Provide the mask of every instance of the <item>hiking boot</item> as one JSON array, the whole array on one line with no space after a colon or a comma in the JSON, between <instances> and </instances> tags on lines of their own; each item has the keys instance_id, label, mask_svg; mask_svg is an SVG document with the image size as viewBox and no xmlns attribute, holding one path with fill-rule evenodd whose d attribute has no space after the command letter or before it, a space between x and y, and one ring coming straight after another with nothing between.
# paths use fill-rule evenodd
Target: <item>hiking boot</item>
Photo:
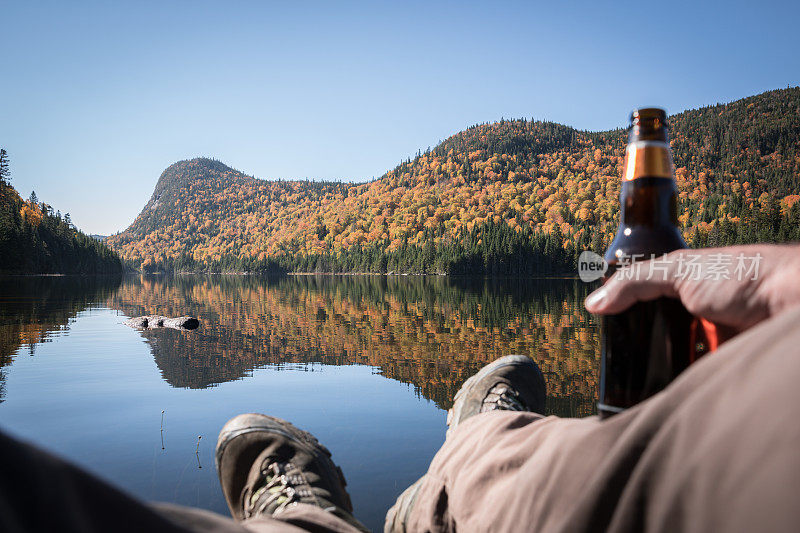
<instances>
[{"instance_id":1,"label":"hiking boot","mask_svg":"<svg viewBox=\"0 0 800 533\"><path fill-rule=\"evenodd\" d=\"M281 419L259 414L241 414L228 421L219 434L215 457L221 487L232 515L237 521L261 515L276 515L299 503L315 505L341 518L358 529L366 531L365 527L353 517L351 500L345 489L346 482L342 470L333 463L329 450L320 444L314 436Z\"/></svg>"},{"instance_id":2,"label":"hiking boot","mask_svg":"<svg viewBox=\"0 0 800 533\"><path fill-rule=\"evenodd\" d=\"M537 364L528 357L520 355L509 355L496 360L485 366L476 374L465 381L455 396L453 407L449 410L447 420L448 428L446 438L449 438L455 427L466 419L476 414L496 410L527 411L543 414L545 409L545 399L546 385L542 374ZM408 521L423 481L424 476L400 494L394 506L387 512L384 528L384 533L405 533L408 529Z\"/></svg>"},{"instance_id":3,"label":"hiking boot","mask_svg":"<svg viewBox=\"0 0 800 533\"><path fill-rule=\"evenodd\" d=\"M457 426L466 419L477 414L494 410L527 411L543 414L545 409L545 399L546 385L542 374L538 366L531 358L521 355L509 355L498 359L482 368L479 372L466 380L454 397L454 403L447 416L447 437L449 437Z\"/></svg>"}]
</instances>

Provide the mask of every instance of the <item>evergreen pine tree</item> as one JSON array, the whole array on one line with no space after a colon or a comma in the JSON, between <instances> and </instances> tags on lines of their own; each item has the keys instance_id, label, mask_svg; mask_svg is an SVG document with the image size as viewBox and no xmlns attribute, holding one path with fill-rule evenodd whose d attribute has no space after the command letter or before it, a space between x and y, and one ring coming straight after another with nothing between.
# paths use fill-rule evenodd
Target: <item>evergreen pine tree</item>
<instances>
[{"instance_id":1,"label":"evergreen pine tree","mask_svg":"<svg viewBox=\"0 0 800 533\"><path fill-rule=\"evenodd\" d=\"M1 148L0 149L0 181L9 184L11 180L10 175L10 167L9 165L10 161L6 150Z\"/></svg>"}]
</instances>

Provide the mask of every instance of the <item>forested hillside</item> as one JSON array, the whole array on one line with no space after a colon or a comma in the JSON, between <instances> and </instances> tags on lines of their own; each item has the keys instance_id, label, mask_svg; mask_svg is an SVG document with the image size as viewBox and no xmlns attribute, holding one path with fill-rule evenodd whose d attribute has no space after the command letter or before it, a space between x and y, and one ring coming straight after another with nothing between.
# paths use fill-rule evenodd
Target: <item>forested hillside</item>
<instances>
[{"instance_id":1,"label":"forested hillside","mask_svg":"<svg viewBox=\"0 0 800 533\"><path fill-rule=\"evenodd\" d=\"M617 226L620 173L626 139L624 129L590 133L554 123L523 119L473 126L368 183L338 183L258 180L210 159L183 160L164 171L148 204L130 227L107 241L135 266L148 270L258 270L529 274L567 272L574 269L576 255L585 249L604 250ZM697 246L750 242L800 240L800 88L789 88L670 116L671 141L680 196L680 224L689 244Z\"/></svg>"},{"instance_id":2,"label":"forested hillside","mask_svg":"<svg viewBox=\"0 0 800 533\"><path fill-rule=\"evenodd\" d=\"M63 216L49 205L39 202L34 193L28 201L23 200L9 182L10 174L6 150L0 150L0 273L34 274L39 273L88 274L121 273L122 263L118 255L102 243L80 232L72 225L69 214Z\"/></svg>"}]
</instances>

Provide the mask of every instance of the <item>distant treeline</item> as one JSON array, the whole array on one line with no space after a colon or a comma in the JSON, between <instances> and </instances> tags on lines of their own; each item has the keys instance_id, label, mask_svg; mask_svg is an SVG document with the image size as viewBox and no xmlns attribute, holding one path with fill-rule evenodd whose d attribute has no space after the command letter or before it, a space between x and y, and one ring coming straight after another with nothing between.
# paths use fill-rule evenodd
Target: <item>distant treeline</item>
<instances>
[{"instance_id":1,"label":"distant treeline","mask_svg":"<svg viewBox=\"0 0 800 533\"><path fill-rule=\"evenodd\" d=\"M8 157L5 150L0 150L0 273L31 274L39 273L88 274L100 274L121 273L123 266L118 255L101 242L82 233L72 225L69 214L62 216L60 212L54 212L51 206L39 202L34 192L28 201L23 200L9 182Z\"/></svg>"},{"instance_id":2,"label":"distant treeline","mask_svg":"<svg viewBox=\"0 0 800 533\"><path fill-rule=\"evenodd\" d=\"M422 246L403 242L397 249L390 249L388 242L359 245L338 252L310 255L283 254L274 259L259 260L228 255L211 262L197 262L185 253L173 258L167 257L163 261L144 268L145 272L253 272L275 274L290 272L313 273L395 273L508 276L538 276L568 273L574 270L577 256L582 250L568 243L565 248L557 231L552 234L536 234L529 227L517 232L504 224L488 222L479 227L464 231L460 238L451 242L435 244L433 237L427 238Z\"/></svg>"}]
</instances>

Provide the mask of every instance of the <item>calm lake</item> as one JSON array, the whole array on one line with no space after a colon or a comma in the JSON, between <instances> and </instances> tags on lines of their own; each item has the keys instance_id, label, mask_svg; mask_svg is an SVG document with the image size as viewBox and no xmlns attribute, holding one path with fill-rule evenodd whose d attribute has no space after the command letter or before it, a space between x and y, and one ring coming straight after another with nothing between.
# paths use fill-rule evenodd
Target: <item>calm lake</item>
<instances>
[{"instance_id":1,"label":"calm lake","mask_svg":"<svg viewBox=\"0 0 800 533\"><path fill-rule=\"evenodd\" d=\"M384 514L399 493L422 474L444 439L446 411L461 382L498 356L515 353L531 355L540 365L548 383L547 412L564 416L583 416L595 413L600 338L596 322L581 307L589 287L577 280L472 280L460 278L357 276L292 276L272 279L240 276L183 276L111 279L59 277L0 278L0 429L61 455L143 499L197 506L228 514L216 477L213 456L218 431L229 418L241 412L261 412L286 419L319 437L345 472L357 517L373 530L382 530ZM161 330L137 331L121 323L127 318L146 314L198 316L202 327L193 331Z\"/></svg>"}]
</instances>

